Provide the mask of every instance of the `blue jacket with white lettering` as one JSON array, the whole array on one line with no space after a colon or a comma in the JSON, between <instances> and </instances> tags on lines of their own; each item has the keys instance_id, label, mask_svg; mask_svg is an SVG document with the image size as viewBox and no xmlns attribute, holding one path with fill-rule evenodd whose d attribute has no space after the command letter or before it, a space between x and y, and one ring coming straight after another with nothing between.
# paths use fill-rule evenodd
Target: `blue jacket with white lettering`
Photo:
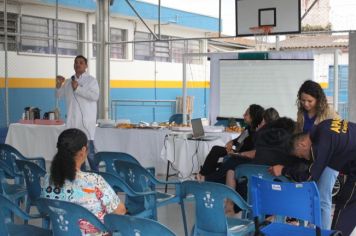
<instances>
[{"instance_id":1,"label":"blue jacket with white lettering","mask_svg":"<svg viewBox=\"0 0 356 236\"><path fill-rule=\"evenodd\" d=\"M312 156L312 163L309 168L301 172L296 167L285 167L282 172L282 174L293 178L294 180L299 181L312 180L317 181L320 177L325 167L329 167L333 169L354 177L356 176L356 124L343 120L333 119L335 120L326 120L311 129L310 136L312 143L312 148L311 152Z\"/></svg>"}]
</instances>

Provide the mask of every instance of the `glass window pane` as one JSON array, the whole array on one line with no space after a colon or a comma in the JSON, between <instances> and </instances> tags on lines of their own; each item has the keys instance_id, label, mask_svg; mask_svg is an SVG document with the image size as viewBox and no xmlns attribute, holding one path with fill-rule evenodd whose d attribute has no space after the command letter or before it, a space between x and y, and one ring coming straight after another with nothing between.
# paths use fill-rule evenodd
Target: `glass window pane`
<instances>
[{"instance_id":1,"label":"glass window pane","mask_svg":"<svg viewBox=\"0 0 356 236\"><path fill-rule=\"evenodd\" d=\"M154 60L153 53L153 44L152 42L148 42L146 43L135 43L134 48L134 59L139 60L146 60L150 61ZM138 41L151 40L151 35L150 33L140 32L135 32L135 41Z\"/></svg>"},{"instance_id":2,"label":"glass window pane","mask_svg":"<svg viewBox=\"0 0 356 236\"><path fill-rule=\"evenodd\" d=\"M10 33L16 33L18 15L13 13L7 13L6 18L7 16L7 32ZM15 51L17 50L16 45L17 45L16 40L16 36L12 35L7 35L7 50L11 51ZM4 33L0 33L0 51L4 51L5 49L5 37ZM4 13L2 12L0 12L0 31L5 31L4 26Z\"/></svg>"},{"instance_id":3,"label":"glass window pane","mask_svg":"<svg viewBox=\"0 0 356 236\"><path fill-rule=\"evenodd\" d=\"M182 40L178 41L172 41L172 61L178 63L182 63L183 61L183 55L185 51L185 42Z\"/></svg>"},{"instance_id":4,"label":"glass window pane","mask_svg":"<svg viewBox=\"0 0 356 236\"><path fill-rule=\"evenodd\" d=\"M49 46L49 39L44 39L49 37L49 23L48 19L26 16L21 16L21 34L24 36L21 36L21 46L20 50L22 51L34 53L51 53ZM27 36L33 36L31 37L25 37ZM32 38L37 37L39 38Z\"/></svg>"}]
</instances>

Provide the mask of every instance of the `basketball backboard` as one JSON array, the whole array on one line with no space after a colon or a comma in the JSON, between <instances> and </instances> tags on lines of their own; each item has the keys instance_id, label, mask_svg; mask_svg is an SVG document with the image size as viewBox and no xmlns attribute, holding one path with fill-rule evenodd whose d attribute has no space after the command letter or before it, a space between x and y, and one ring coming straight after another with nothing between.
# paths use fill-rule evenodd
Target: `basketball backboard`
<instances>
[{"instance_id":1,"label":"basketball backboard","mask_svg":"<svg viewBox=\"0 0 356 236\"><path fill-rule=\"evenodd\" d=\"M256 35L251 29L258 27L265 26L272 26L271 31L267 34L272 35L283 34L300 33L301 29L301 15L300 0L236 0L236 36L252 36Z\"/></svg>"}]
</instances>

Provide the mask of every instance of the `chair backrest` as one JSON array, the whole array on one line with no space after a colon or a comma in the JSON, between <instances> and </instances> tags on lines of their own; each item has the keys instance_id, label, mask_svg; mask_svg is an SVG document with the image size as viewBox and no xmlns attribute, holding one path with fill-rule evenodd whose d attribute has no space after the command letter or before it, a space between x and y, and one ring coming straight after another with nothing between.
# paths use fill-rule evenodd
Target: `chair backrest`
<instances>
[{"instance_id":1,"label":"chair backrest","mask_svg":"<svg viewBox=\"0 0 356 236\"><path fill-rule=\"evenodd\" d=\"M15 148L10 145L6 144L0 144L0 160L4 161L8 166L14 173L18 173L18 170L15 161L17 159L24 159L23 155Z\"/></svg>"},{"instance_id":2,"label":"chair backrest","mask_svg":"<svg viewBox=\"0 0 356 236\"><path fill-rule=\"evenodd\" d=\"M0 144L5 143L6 138L8 130L8 127L1 127L0 130Z\"/></svg>"},{"instance_id":3,"label":"chair backrest","mask_svg":"<svg viewBox=\"0 0 356 236\"><path fill-rule=\"evenodd\" d=\"M247 178L248 182L250 180L252 176L256 176L256 177L274 181L286 182L290 182L287 177L282 176L278 176L278 177L272 175L268 172L268 168L271 166L263 165L245 164L241 164L236 167L235 172L235 177L238 181L244 178Z\"/></svg>"},{"instance_id":4,"label":"chair backrest","mask_svg":"<svg viewBox=\"0 0 356 236\"><path fill-rule=\"evenodd\" d=\"M87 221L95 227L100 231L107 231L105 225L92 213L87 209L81 206L74 203L63 201L51 199L43 198L38 198L37 204L43 212L47 213L51 220L52 228L54 235L58 236L77 235L83 235L78 224L83 220Z\"/></svg>"},{"instance_id":5,"label":"chair backrest","mask_svg":"<svg viewBox=\"0 0 356 236\"><path fill-rule=\"evenodd\" d=\"M124 192L125 192L126 196L125 205L130 214L133 215L139 214L141 216L152 218L156 217L157 211L156 196L155 192L150 192L153 194L145 194L144 196L140 193L135 192L123 179L116 175L104 172L92 172L102 176L105 180L114 190L119 189ZM137 201L131 202L131 199L140 200L138 204ZM134 207L132 209L131 203ZM141 212L138 210L141 209ZM141 204L143 205L138 205Z\"/></svg>"},{"instance_id":6,"label":"chair backrest","mask_svg":"<svg viewBox=\"0 0 356 236\"><path fill-rule=\"evenodd\" d=\"M306 220L311 223L316 225L319 228L321 224L321 212L319 194L316 184L313 182L293 183L277 182L254 177L251 178L251 197L254 217L259 217L266 214L284 216L294 217L298 219Z\"/></svg>"},{"instance_id":7,"label":"chair backrest","mask_svg":"<svg viewBox=\"0 0 356 236\"><path fill-rule=\"evenodd\" d=\"M41 193L41 178L42 178L46 175L46 171L33 162L21 160L16 160L16 164L19 170L23 172L24 179L25 179L28 196L33 203L34 203L36 199L40 197Z\"/></svg>"},{"instance_id":8,"label":"chair backrest","mask_svg":"<svg viewBox=\"0 0 356 236\"><path fill-rule=\"evenodd\" d=\"M177 124L182 124L183 122L183 114L179 113L175 114L173 114L169 119L169 123L175 122L173 123ZM188 116L186 113L186 115L188 121Z\"/></svg>"},{"instance_id":9,"label":"chair backrest","mask_svg":"<svg viewBox=\"0 0 356 236\"><path fill-rule=\"evenodd\" d=\"M154 178L147 169L136 163L119 160L116 160L114 163L116 171L116 175L117 175L125 181L134 191L141 192L149 191L153 191L155 190L151 188L151 183L152 183L151 179Z\"/></svg>"},{"instance_id":10,"label":"chair backrest","mask_svg":"<svg viewBox=\"0 0 356 236\"><path fill-rule=\"evenodd\" d=\"M155 191L155 188L153 188L152 178L155 178L145 168L140 165L136 163L119 160L116 160L114 163L116 171L116 175L117 175L128 185L136 192L140 192ZM145 201L144 197L134 197L126 196L125 203L131 214L135 214L145 210L145 206L144 208Z\"/></svg>"},{"instance_id":11,"label":"chair backrest","mask_svg":"<svg viewBox=\"0 0 356 236\"><path fill-rule=\"evenodd\" d=\"M0 168L4 173L5 175L3 176L10 179L14 179L17 176L19 176L20 172L16 173L12 167L8 165L8 163L0 159ZM17 167L16 168L17 170Z\"/></svg>"},{"instance_id":12,"label":"chair backrest","mask_svg":"<svg viewBox=\"0 0 356 236\"><path fill-rule=\"evenodd\" d=\"M217 183L209 182L187 181L182 182L182 191L183 197L192 194L195 198L195 206L196 220L195 227L197 231L215 233L211 235L228 235L227 219L224 210L224 203L225 199L229 199L236 203L241 209L248 211L251 210L247 204L237 192L231 188L225 185ZM203 233L202 236L208 233Z\"/></svg>"},{"instance_id":13,"label":"chair backrest","mask_svg":"<svg viewBox=\"0 0 356 236\"><path fill-rule=\"evenodd\" d=\"M174 236L175 234L169 229L165 226L156 221L149 219L135 217L124 215L111 214L107 214L104 218L105 225L106 225L110 233L114 236L118 233L118 235L122 235L122 236L126 235L145 236Z\"/></svg>"},{"instance_id":14,"label":"chair backrest","mask_svg":"<svg viewBox=\"0 0 356 236\"><path fill-rule=\"evenodd\" d=\"M140 164L133 156L127 153L121 152L99 152L95 154L95 160L97 165L99 165L101 161L105 163L105 172L112 174L116 174L114 163L115 160L121 160L135 163Z\"/></svg>"},{"instance_id":15,"label":"chair backrest","mask_svg":"<svg viewBox=\"0 0 356 236\"><path fill-rule=\"evenodd\" d=\"M1 207L0 216L0 235L9 235L7 224L12 222L9 212L15 213L15 214L23 219L27 220L30 218L27 213L26 213L18 206L15 203L8 199L4 196L0 194L0 209Z\"/></svg>"},{"instance_id":16,"label":"chair backrest","mask_svg":"<svg viewBox=\"0 0 356 236\"><path fill-rule=\"evenodd\" d=\"M247 180L247 187L248 185L247 194L247 200L249 204L251 204L250 193L250 184L252 176L256 176L256 177L274 181L286 182L290 182L286 177L282 176L277 177L272 175L268 172L268 168L271 166L263 165L245 164L241 164L236 167L235 172L235 179L239 182L246 180Z\"/></svg>"}]
</instances>

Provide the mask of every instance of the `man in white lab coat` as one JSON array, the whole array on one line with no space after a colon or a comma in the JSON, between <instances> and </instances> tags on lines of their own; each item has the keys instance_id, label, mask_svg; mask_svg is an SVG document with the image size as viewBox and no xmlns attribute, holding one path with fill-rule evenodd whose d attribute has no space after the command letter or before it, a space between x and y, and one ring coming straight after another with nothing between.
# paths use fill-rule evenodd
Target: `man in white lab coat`
<instances>
[{"instance_id":1,"label":"man in white lab coat","mask_svg":"<svg viewBox=\"0 0 356 236\"><path fill-rule=\"evenodd\" d=\"M67 111L66 124L66 128L77 128L86 133L89 141L89 149L88 160L92 170L97 170L94 160L94 143L93 143L95 131L97 114L97 102L99 98L99 88L97 80L86 72L87 66L87 59L81 55L77 55L74 61L74 67L75 73L71 78L66 80L63 76L57 76L56 81L56 95L58 98L65 97Z\"/></svg>"}]
</instances>

